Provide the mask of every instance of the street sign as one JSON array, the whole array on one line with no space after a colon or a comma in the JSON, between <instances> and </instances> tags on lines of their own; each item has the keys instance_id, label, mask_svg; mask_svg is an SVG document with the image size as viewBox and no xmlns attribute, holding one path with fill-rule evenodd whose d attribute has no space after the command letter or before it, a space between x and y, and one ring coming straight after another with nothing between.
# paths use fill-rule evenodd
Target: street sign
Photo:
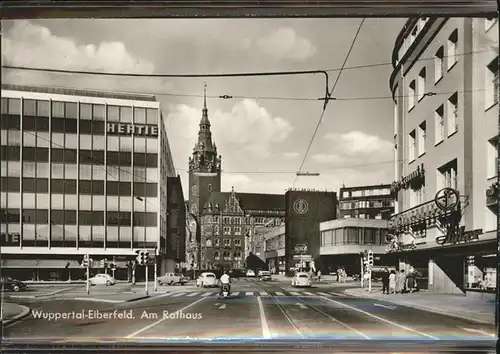
<instances>
[{"instance_id":1,"label":"street sign","mask_svg":"<svg viewBox=\"0 0 500 354\"><path fill-rule=\"evenodd\" d=\"M294 253L305 254L308 250L307 244L296 244L294 248Z\"/></svg>"},{"instance_id":2,"label":"street sign","mask_svg":"<svg viewBox=\"0 0 500 354\"><path fill-rule=\"evenodd\" d=\"M312 260L312 256L310 255L294 255L293 258L295 260L310 261Z\"/></svg>"}]
</instances>

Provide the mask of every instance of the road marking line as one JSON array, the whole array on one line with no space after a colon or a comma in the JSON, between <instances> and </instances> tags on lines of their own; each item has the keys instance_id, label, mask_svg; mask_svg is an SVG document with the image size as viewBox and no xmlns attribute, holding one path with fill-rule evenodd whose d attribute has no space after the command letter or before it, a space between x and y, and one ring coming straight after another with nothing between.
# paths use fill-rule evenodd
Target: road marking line
<instances>
[{"instance_id":1,"label":"road marking line","mask_svg":"<svg viewBox=\"0 0 500 354\"><path fill-rule=\"evenodd\" d=\"M285 296L285 294L281 292L276 292L275 294L278 296Z\"/></svg>"},{"instance_id":2,"label":"road marking line","mask_svg":"<svg viewBox=\"0 0 500 354\"><path fill-rule=\"evenodd\" d=\"M267 296L270 295L266 292L260 292L260 295L263 296Z\"/></svg>"},{"instance_id":3,"label":"road marking line","mask_svg":"<svg viewBox=\"0 0 500 354\"><path fill-rule=\"evenodd\" d=\"M329 296L329 294L327 293L321 292L316 293L323 296Z\"/></svg>"},{"instance_id":4,"label":"road marking line","mask_svg":"<svg viewBox=\"0 0 500 354\"><path fill-rule=\"evenodd\" d=\"M187 296L191 297L197 295L201 294L199 293L201 292L193 292L195 293L191 293L187 295Z\"/></svg>"},{"instance_id":5,"label":"road marking line","mask_svg":"<svg viewBox=\"0 0 500 354\"><path fill-rule=\"evenodd\" d=\"M268 339L272 338L271 333L270 333L267 321L265 314L264 309L260 296L258 296L257 299L259 308L261 323L263 337L266 339Z\"/></svg>"},{"instance_id":6,"label":"road marking line","mask_svg":"<svg viewBox=\"0 0 500 354\"><path fill-rule=\"evenodd\" d=\"M246 292L245 295L248 296L253 296L253 292Z\"/></svg>"},{"instance_id":7,"label":"road marking line","mask_svg":"<svg viewBox=\"0 0 500 354\"><path fill-rule=\"evenodd\" d=\"M458 327L468 332L477 333L482 334L486 336L493 337L494 339L495 335L490 333L489 333L482 330L466 328L462 327Z\"/></svg>"},{"instance_id":8,"label":"road marking line","mask_svg":"<svg viewBox=\"0 0 500 354\"><path fill-rule=\"evenodd\" d=\"M221 304L223 305L218 304L216 304L221 306L217 308L220 309L225 309L226 308L226 304Z\"/></svg>"},{"instance_id":9,"label":"road marking line","mask_svg":"<svg viewBox=\"0 0 500 354\"><path fill-rule=\"evenodd\" d=\"M307 306L302 303L298 302L294 305L301 307L299 308L303 309L307 309Z\"/></svg>"},{"instance_id":10,"label":"road marking line","mask_svg":"<svg viewBox=\"0 0 500 354\"><path fill-rule=\"evenodd\" d=\"M338 296L345 296L345 294L333 292L330 292L331 295Z\"/></svg>"},{"instance_id":11,"label":"road marking line","mask_svg":"<svg viewBox=\"0 0 500 354\"><path fill-rule=\"evenodd\" d=\"M325 297L321 297L326 300L337 304L366 315L392 325L403 329L408 331L413 332L418 334L435 340L439 340L440 339L430 335L399 324L394 322L375 315L360 309L354 307L332 299Z\"/></svg>"},{"instance_id":12,"label":"road marking line","mask_svg":"<svg viewBox=\"0 0 500 354\"><path fill-rule=\"evenodd\" d=\"M125 337L126 338L132 338L145 331L169 319L168 317L159 320L151 324L140 329ZM177 311L172 314L174 315L180 313L191 307L204 300L206 298L200 298L192 303Z\"/></svg>"},{"instance_id":13,"label":"road marking line","mask_svg":"<svg viewBox=\"0 0 500 354\"><path fill-rule=\"evenodd\" d=\"M302 294L310 295L308 296L313 296L316 294L309 292L305 292Z\"/></svg>"},{"instance_id":14,"label":"road marking line","mask_svg":"<svg viewBox=\"0 0 500 354\"><path fill-rule=\"evenodd\" d=\"M207 292L201 295L201 296L205 297L214 294L211 292Z\"/></svg>"},{"instance_id":15,"label":"road marking line","mask_svg":"<svg viewBox=\"0 0 500 354\"><path fill-rule=\"evenodd\" d=\"M230 294L233 296L239 296L240 292L236 292L234 293Z\"/></svg>"},{"instance_id":16,"label":"road marking line","mask_svg":"<svg viewBox=\"0 0 500 354\"><path fill-rule=\"evenodd\" d=\"M101 299L93 298L74 298L74 300L81 301L97 302L112 303L121 303L126 301L116 300Z\"/></svg>"},{"instance_id":17,"label":"road marking line","mask_svg":"<svg viewBox=\"0 0 500 354\"><path fill-rule=\"evenodd\" d=\"M171 296L173 297L178 297L183 296L188 294L186 293L182 292L180 293L176 293Z\"/></svg>"},{"instance_id":18,"label":"road marking line","mask_svg":"<svg viewBox=\"0 0 500 354\"><path fill-rule=\"evenodd\" d=\"M394 306L391 306L375 303L373 305L378 307L382 307L387 309L394 310L398 307Z\"/></svg>"},{"instance_id":19,"label":"road marking line","mask_svg":"<svg viewBox=\"0 0 500 354\"><path fill-rule=\"evenodd\" d=\"M290 317L285 311L282 305L277 299L278 298L273 298L273 300L284 316L299 335L300 336L305 339L305 335L301 332L297 326L292 320Z\"/></svg>"},{"instance_id":20,"label":"road marking line","mask_svg":"<svg viewBox=\"0 0 500 354\"><path fill-rule=\"evenodd\" d=\"M291 295L296 296L300 296L301 294L297 292L290 292Z\"/></svg>"}]
</instances>

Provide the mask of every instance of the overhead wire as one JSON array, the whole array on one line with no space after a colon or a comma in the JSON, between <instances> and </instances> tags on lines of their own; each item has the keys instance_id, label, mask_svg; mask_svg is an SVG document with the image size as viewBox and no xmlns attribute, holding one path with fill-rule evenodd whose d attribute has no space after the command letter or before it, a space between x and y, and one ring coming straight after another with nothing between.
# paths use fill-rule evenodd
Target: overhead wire
<instances>
[{"instance_id":1,"label":"overhead wire","mask_svg":"<svg viewBox=\"0 0 500 354\"><path fill-rule=\"evenodd\" d=\"M338 74L335 82L331 90L325 100L320 117L317 124L312 137L306 150L304 157L298 170L298 172L301 172L304 165L307 159L308 154L321 124L327 107L330 100L329 100L333 93L338 83L343 71L343 68L346 64L348 60L353 49L365 19L364 17L359 25L346 56L341 68ZM294 179L293 186L292 188L294 188L298 178L297 174Z\"/></svg>"}]
</instances>

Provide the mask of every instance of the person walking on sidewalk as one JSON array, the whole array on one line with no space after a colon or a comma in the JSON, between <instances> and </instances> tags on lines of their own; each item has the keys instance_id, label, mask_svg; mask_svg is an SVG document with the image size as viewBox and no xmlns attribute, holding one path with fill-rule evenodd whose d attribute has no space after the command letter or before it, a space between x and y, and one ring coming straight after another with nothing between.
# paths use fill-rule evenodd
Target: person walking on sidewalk
<instances>
[{"instance_id":1,"label":"person walking on sidewalk","mask_svg":"<svg viewBox=\"0 0 500 354\"><path fill-rule=\"evenodd\" d=\"M396 275L394 270L391 270L390 274L388 278L389 282L389 293L394 294L396 290Z\"/></svg>"},{"instance_id":2,"label":"person walking on sidewalk","mask_svg":"<svg viewBox=\"0 0 500 354\"><path fill-rule=\"evenodd\" d=\"M318 280L318 282L321 282L321 270L318 270L317 274Z\"/></svg>"},{"instance_id":3,"label":"person walking on sidewalk","mask_svg":"<svg viewBox=\"0 0 500 354\"><path fill-rule=\"evenodd\" d=\"M407 279L404 268L400 272L398 277L397 278L397 288L396 292L401 294L405 293L406 289L406 281Z\"/></svg>"},{"instance_id":4,"label":"person walking on sidewalk","mask_svg":"<svg viewBox=\"0 0 500 354\"><path fill-rule=\"evenodd\" d=\"M382 276L382 285L383 285L382 289L382 293L385 294L389 294L389 272L388 268L385 268L383 273Z\"/></svg>"}]
</instances>

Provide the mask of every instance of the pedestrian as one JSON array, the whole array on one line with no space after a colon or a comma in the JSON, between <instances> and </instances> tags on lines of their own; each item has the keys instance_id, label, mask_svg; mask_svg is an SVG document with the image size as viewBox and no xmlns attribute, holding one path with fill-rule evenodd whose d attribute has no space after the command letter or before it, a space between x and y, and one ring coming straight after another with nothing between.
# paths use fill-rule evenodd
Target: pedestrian
<instances>
[{"instance_id":1,"label":"pedestrian","mask_svg":"<svg viewBox=\"0 0 500 354\"><path fill-rule=\"evenodd\" d=\"M368 271L367 270L364 274L364 285L365 287L369 287L369 283L370 275Z\"/></svg>"},{"instance_id":2,"label":"pedestrian","mask_svg":"<svg viewBox=\"0 0 500 354\"><path fill-rule=\"evenodd\" d=\"M317 273L318 281L319 282L321 282L321 272L319 269Z\"/></svg>"},{"instance_id":3,"label":"pedestrian","mask_svg":"<svg viewBox=\"0 0 500 354\"><path fill-rule=\"evenodd\" d=\"M408 289L410 293L414 292L416 289L416 283L415 274L414 272L410 272L408 275L407 280Z\"/></svg>"},{"instance_id":4,"label":"pedestrian","mask_svg":"<svg viewBox=\"0 0 500 354\"><path fill-rule=\"evenodd\" d=\"M337 278L337 282L340 282L340 267L338 267L337 270L336 274Z\"/></svg>"},{"instance_id":5,"label":"pedestrian","mask_svg":"<svg viewBox=\"0 0 500 354\"><path fill-rule=\"evenodd\" d=\"M403 294L406 290L406 276L405 271L406 270L402 269L399 274L397 278L397 288L396 292Z\"/></svg>"},{"instance_id":6,"label":"pedestrian","mask_svg":"<svg viewBox=\"0 0 500 354\"><path fill-rule=\"evenodd\" d=\"M383 287L382 290L383 294L389 294L389 272L388 268L385 268L383 273L382 276L382 283Z\"/></svg>"},{"instance_id":7,"label":"pedestrian","mask_svg":"<svg viewBox=\"0 0 500 354\"><path fill-rule=\"evenodd\" d=\"M389 280L389 293L394 294L396 290L396 275L394 270L391 270L388 280Z\"/></svg>"}]
</instances>

